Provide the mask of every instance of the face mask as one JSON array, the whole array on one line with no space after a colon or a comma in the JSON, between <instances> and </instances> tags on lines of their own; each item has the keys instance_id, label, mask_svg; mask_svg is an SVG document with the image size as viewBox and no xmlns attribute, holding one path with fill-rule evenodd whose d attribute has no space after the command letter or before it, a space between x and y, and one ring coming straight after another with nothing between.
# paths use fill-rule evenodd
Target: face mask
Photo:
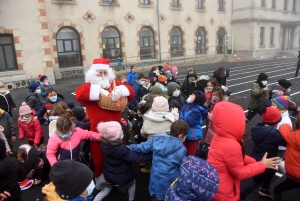
<instances>
[{"instance_id":1,"label":"face mask","mask_svg":"<svg viewBox=\"0 0 300 201\"><path fill-rule=\"evenodd\" d=\"M6 91L6 89L0 89L0 93L5 93Z\"/></svg>"},{"instance_id":2,"label":"face mask","mask_svg":"<svg viewBox=\"0 0 300 201\"><path fill-rule=\"evenodd\" d=\"M60 134L60 133L56 131L60 139L64 141L64 140L68 140L71 136L73 133L72 131L68 133L64 134Z\"/></svg>"},{"instance_id":3,"label":"face mask","mask_svg":"<svg viewBox=\"0 0 300 201\"><path fill-rule=\"evenodd\" d=\"M268 82L269 81L262 81L260 82L264 85L262 86L266 86Z\"/></svg>"},{"instance_id":4,"label":"face mask","mask_svg":"<svg viewBox=\"0 0 300 201\"><path fill-rule=\"evenodd\" d=\"M93 179L89 185L86 190L87 190L88 194L89 197L92 193L95 187L95 186Z\"/></svg>"},{"instance_id":5,"label":"face mask","mask_svg":"<svg viewBox=\"0 0 300 201\"><path fill-rule=\"evenodd\" d=\"M174 97L178 97L180 95L180 91L178 90L176 91L174 91L173 94Z\"/></svg>"},{"instance_id":6,"label":"face mask","mask_svg":"<svg viewBox=\"0 0 300 201\"><path fill-rule=\"evenodd\" d=\"M140 85L142 86L146 83L143 81L139 82Z\"/></svg>"},{"instance_id":7,"label":"face mask","mask_svg":"<svg viewBox=\"0 0 300 201\"><path fill-rule=\"evenodd\" d=\"M46 85L49 85L49 82L48 81L43 83Z\"/></svg>"},{"instance_id":8,"label":"face mask","mask_svg":"<svg viewBox=\"0 0 300 201\"><path fill-rule=\"evenodd\" d=\"M142 117L142 114L138 114L138 117Z\"/></svg>"},{"instance_id":9,"label":"face mask","mask_svg":"<svg viewBox=\"0 0 300 201\"><path fill-rule=\"evenodd\" d=\"M191 98L189 98L185 101L187 101L187 103L191 103Z\"/></svg>"},{"instance_id":10,"label":"face mask","mask_svg":"<svg viewBox=\"0 0 300 201\"><path fill-rule=\"evenodd\" d=\"M56 102L57 100L57 96L54 96L49 98L51 102Z\"/></svg>"},{"instance_id":11,"label":"face mask","mask_svg":"<svg viewBox=\"0 0 300 201\"><path fill-rule=\"evenodd\" d=\"M124 135L123 131L121 131L121 135L120 139L123 139Z\"/></svg>"},{"instance_id":12,"label":"face mask","mask_svg":"<svg viewBox=\"0 0 300 201\"><path fill-rule=\"evenodd\" d=\"M213 99L212 97L211 103L215 104L216 103L219 101L219 98Z\"/></svg>"},{"instance_id":13,"label":"face mask","mask_svg":"<svg viewBox=\"0 0 300 201\"><path fill-rule=\"evenodd\" d=\"M287 92L290 92L291 90L292 89L287 89Z\"/></svg>"},{"instance_id":14,"label":"face mask","mask_svg":"<svg viewBox=\"0 0 300 201\"><path fill-rule=\"evenodd\" d=\"M196 79L194 77L190 77L189 80L190 81L194 81Z\"/></svg>"},{"instance_id":15,"label":"face mask","mask_svg":"<svg viewBox=\"0 0 300 201\"><path fill-rule=\"evenodd\" d=\"M39 93L37 94L41 93L41 89L37 89L36 92L37 93Z\"/></svg>"},{"instance_id":16,"label":"face mask","mask_svg":"<svg viewBox=\"0 0 300 201\"><path fill-rule=\"evenodd\" d=\"M26 124L30 123L31 121L31 117L24 117L20 119L21 121L22 122Z\"/></svg>"},{"instance_id":17,"label":"face mask","mask_svg":"<svg viewBox=\"0 0 300 201\"><path fill-rule=\"evenodd\" d=\"M209 88L211 87L207 88L206 87L207 92L212 92L213 88Z\"/></svg>"},{"instance_id":18,"label":"face mask","mask_svg":"<svg viewBox=\"0 0 300 201\"><path fill-rule=\"evenodd\" d=\"M26 161L22 160L19 162L23 163Z\"/></svg>"},{"instance_id":19,"label":"face mask","mask_svg":"<svg viewBox=\"0 0 300 201\"><path fill-rule=\"evenodd\" d=\"M169 77L169 80L172 80L172 77Z\"/></svg>"}]
</instances>

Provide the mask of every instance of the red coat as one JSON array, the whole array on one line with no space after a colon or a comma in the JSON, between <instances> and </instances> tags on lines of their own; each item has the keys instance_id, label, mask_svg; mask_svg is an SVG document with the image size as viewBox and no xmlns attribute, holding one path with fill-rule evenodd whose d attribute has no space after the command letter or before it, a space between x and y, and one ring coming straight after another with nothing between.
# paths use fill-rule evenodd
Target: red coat
<instances>
[{"instance_id":1,"label":"red coat","mask_svg":"<svg viewBox=\"0 0 300 201\"><path fill-rule=\"evenodd\" d=\"M90 120L90 130L95 132L99 132L97 130L97 126L99 122L115 121L120 122L121 120L122 112L120 111L112 111L103 109L98 106L97 100L99 100L100 88L90 83L85 83L77 88L76 91L76 100L80 103L85 105L86 107L87 113ZM127 84L123 84L124 87L125 86L128 90L129 91L128 102L132 101L134 97L134 91L131 86ZM122 84L119 80L116 80L116 86L118 86L122 85Z\"/></svg>"},{"instance_id":2,"label":"red coat","mask_svg":"<svg viewBox=\"0 0 300 201\"><path fill-rule=\"evenodd\" d=\"M243 137L245 129L245 116L242 108L235 104L228 102L220 102L214 106L214 113L212 119L216 133L212 140L207 161L216 168L220 177L220 183L216 195L213 200L216 201L238 201L240 194L240 180L252 177L265 171L265 167L262 162L257 162L252 158L246 155L243 159L241 146L239 143Z\"/></svg>"},{"instance_id":3,"label":"red coat","mask_svg":"<svg viewBox=\"0 0 300 201\"><path fill-rule=\"evenodd\" d=\"M285 166L286 173L298 179L300 179L300 160L299 162L300 154L299 148L300 146L300 131L299 129L295 130L291 130L291 128L289 124L282 124L284 125L280 126L279 131L283 139L287 142L286 151L284 156Z\"/></svg>"},{"instance_id":4,"label":"red coat","mask_svg":"<svg viewBox=\"0 0 300 201\"><path fill-rule=\"evenodd\" d=\"M18 118L19 137L20 140L25 138L26 137L28 141L34 141L34 144L40 144L41 139L43 136L43 131L41 126L40 121L32 121L28 124L26 124L20 121L20 118ZM32 120L35 116L35 113L33 109L32 112Z\"/></svg>"}]
</instances>

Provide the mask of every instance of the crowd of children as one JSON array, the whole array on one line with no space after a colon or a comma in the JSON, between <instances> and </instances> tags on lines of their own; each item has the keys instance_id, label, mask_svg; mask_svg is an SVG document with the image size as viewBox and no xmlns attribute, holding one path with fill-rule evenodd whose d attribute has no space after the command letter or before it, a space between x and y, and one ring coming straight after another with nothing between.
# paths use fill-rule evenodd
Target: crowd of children
<instances>
[{"instance_id":1,"label":"crowd of children","mask_svg":"<svg viewBox=\"0 0 300 201\"><path fill-rule=\"evenodd\" d=\"M135 92L134 98L122 112L122 119L118 121L98 122L97 132L90 131L89 117L82 105L64 99L49 82L47 76L39 74L40 84L35 82L29 85L25 100L19 108L18 133L12 118L12 110L17 107L8 90L0 82L0 200L21 200L21 192L18 183L26 179L33 180L33 185L38 185L49 175L52 182L42 189L46 200L89 200L102 201L115 186L128 192L128 201L134 201L136 184L132 163L139 163L141 172L150 174L149 191L153 201L198 200L220 200L229 201L246 200L248 195L258 187L261 196L271 197L275 200L282 200L281 195L284 191L300 187L299 163L298 132L300 128L300 117L297 118L295 130L292 130L292 124L288 112L298 110L289 93L292 85L289 81L282 79L270 91L267 85L268 77L265 73L260 73L256 82L252 84L248 115L246 119L241 107L228 101L230 91L226 85L231 70L227 67L219 67L213 74L212 78L206 75L197 76L195 69L189 69L182 83L178 80L178 68L167 63L163 66L154 66L150 71L148 76L136 73L137 68L133 65L127 75L120 75L116 78L122 83L129 83ZM91 172L87 167L93 162L89 156L89 141L100 141L100 149L104 159L103 172L94 182ZM256 114L262 115L262 122L251 128L251 136L254 143L251 157L246 155L243 141L246 125ZM286 167L286 174L274 183L271 182L281 161L278 156L279 146L286 147L285 161ZM54 122L55 128L45 146L42 125L50 122ZM12 142L16 140L17 135L19 140L26 138L28 142L15 149ZM78 186L63 177L73 177L66 169L69 167L79 174L71 180ZM244 188L240 190L240 181L252 177L252 181ZM201 128L206 122L206 129ZM80 171L86 172L85 176ZM83 148L80 142L84 142Z\"/></svg>"}]
</instances>

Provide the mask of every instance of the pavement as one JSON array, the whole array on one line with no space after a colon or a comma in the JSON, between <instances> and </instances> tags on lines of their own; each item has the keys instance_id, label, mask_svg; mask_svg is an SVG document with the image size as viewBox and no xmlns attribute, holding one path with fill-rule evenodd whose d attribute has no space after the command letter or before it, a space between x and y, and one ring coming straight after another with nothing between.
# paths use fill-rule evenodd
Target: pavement
<instances>
[{"instance_id":1,"label":"pavement","mask_svg":"<svg viewBox=\"0 0 300 201\"><path fill-rule=\"evenodd\" d=\"M294 76L296 67L295 66L297 60L284 60L274 59L272 60L264 60L243 62L227 63L216 63L182 67L179 68L179 79L184 80L187 72L188 68L194 68L198 76L203 75L207 75L212 76L214 70L221 66L227 66L231 68L231 73L228 79L228 86L231 91L230 101L239 105L244 109L245 113L247 113L247 108L250 98L250 92L251 84L256 80L259 73L264 72L269 76L269 80L268 84L269 88L276 84L278 79L287 79L292 82L293 86L292 85L291 95L294 101L299 105L300 103L300 78L295 78ZM59 93L63 95L67 101L76 101L74 94L76 87L84 83L84 77L78 77L69 79L57 80L55 87ZM148 188L150 174L141 173L139 170L138 164L134 164L134 169L137 173L136 182L136 200L145 201L150 199ZM50 181L46 180L39 185L23 191L22 199L25 201L30 201L43 200L43 196L41 192L42 187ZM250 128L261 120L261 118L258 114L251 122L247 124L247 129L244 139L247 155L251 152L253 145L250 134ZM18 89L11 92L18 108L25 99L26 93L28 89ZM103 201L124 201L129 198L120 196L114 189ZM284 196L284 200L299 200L299 189L287 192ZM257 190L247 197L252 201L259 201L270 200L270 198L264 198L259 195ZM48 126L43 124L43 128L46 142L48 141ZM251 179L241 181L241 188L245 187ZM22 143L26 143L26 140L24 140L15 142L15 147L18 147ZM13 118L14 122L17 122L17 111L13 111ZM283 175L279 173L275 176L274 181ZM295 117L291 118L294 124ZM139 72L143 72L141 68ZM148 74L148 71L143 73Z\"/></svg>"}]
</instances>

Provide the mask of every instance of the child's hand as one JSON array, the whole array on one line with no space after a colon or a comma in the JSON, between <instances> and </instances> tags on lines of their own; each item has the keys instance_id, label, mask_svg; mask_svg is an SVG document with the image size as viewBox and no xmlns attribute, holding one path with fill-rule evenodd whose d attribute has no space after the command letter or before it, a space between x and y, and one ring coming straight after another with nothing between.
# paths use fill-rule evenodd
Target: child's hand
<instances>
[{"instance_id":1,"label":"child's hand","mask_svg":"<svg viewBox=\"0 0 300 201\"><path fill-rule=\"evenodd\" d=\"M14 153L10 151L9 152L8 150L7 155L12 155Z\"/></svg>"},{"instance_id":2,"label":"child's hand","mask_svg":"<svg viewBox=\"0 0 300 201\"><path fill-rule=\"evenodd\" d=\"M35 122L38 118L36 115L35 117L31 120Z\"/></svg>"},{"instance_id":3,"label":"child's hand","mask_svg":"<svg viewBox=\"0 0 300 201\"><path fill-rule=\"evenodd\" d=\"M136 135L135 134L134 139L138 139L138 135Z\"/></svg>"},{"instance_id":4,"label":"child's hand","mask_svg":"<svg viewBox=\"0 0 300 201\"><path fill-rule=\"evenodd\" d=\"M297 107L297 112L300 112L300 106Z\"/></svg>"},{"instance_id":5,"label":"child's hand","mask_svg":"<svg viewBox=\"0 0 300 201\"><path fill-rule=\"evenodd\" d=\"M16 136L12 136L12 141L15 141L16 140Z\"/></svg>"},{"instance_id":6,"label":"child's hand","mask_svg":"<svg viewBox=\"0 0 300 201\"><path fill-rule=\"evenodd\" d=\"M178 108L174 107L173 109L172 107L172 112L178 113Z\"/></svg>"},{"instance_id":7,"label":"child's hand","mask_svg":"<svg viewBox=\"0 0 300 201\"><path fill-rule=\"evenodd\" d=\"M279 166L280 164L280 159L279 157L267 158L267 154L269 153L266 152L261 161L262 161L266 169L267 168L277 170L276 166Z\"/></svg>"},{"instance_id":8,"label":"child's hand","mask_svg":"<svg viewBox=\"0 0 300 201\"><path fill-rule=\"evenodd\" d=\"M16 108L12 108L15 110L16 112Z\"/></svg>"},{"instance_id":9,"label":"child's hand","mask_svg":"<svg viewBox=\"0 0 300 201\"><path fill-rule=\"evenodd\" d=\"M9 192L5 191L2 193L0 193L0 201L5 201L3 200L11 196Z\"/></svg>"}]
</instances>

